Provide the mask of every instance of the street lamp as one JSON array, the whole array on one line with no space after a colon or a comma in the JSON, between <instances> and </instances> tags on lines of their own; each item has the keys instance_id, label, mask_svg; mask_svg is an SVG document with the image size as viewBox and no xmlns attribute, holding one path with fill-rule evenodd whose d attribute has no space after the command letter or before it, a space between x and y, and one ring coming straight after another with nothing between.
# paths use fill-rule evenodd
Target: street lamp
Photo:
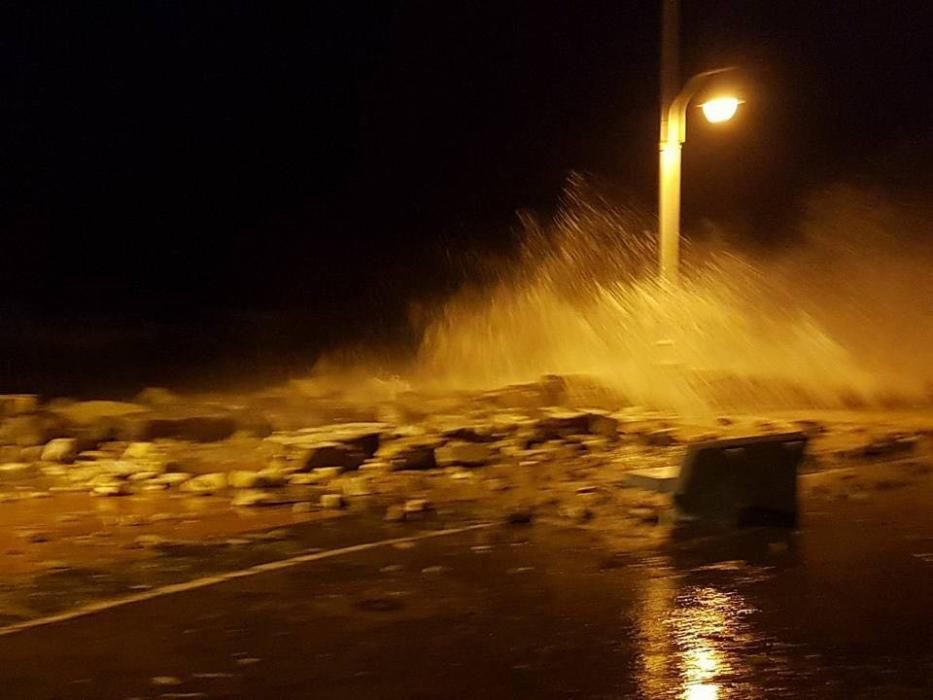
<instances>
[{"instance_id":1,"label":"street lamp","mask_svg":"<svg viewBox=\"0 0 933 700\"><path fill-rule=\"evenodd\" d=\"M714 98L700 105L706 119L712 123L718 123L730 120L735 114L740 103L739 99L729 96Z\"/></svg>"},{"instance_id":2,"label":"street lamp","mask_svg":"<svg viewBox=\"0 0 933 700\"><path fill-rule=\"evenodd\" d=\"M681 175L681 151L686 134L687 107L698 91L714 77L736 69L728 67L705 71L694 76L677 92L677 65L679 0L662 0L663 21L662 25L661 116L659 171L659 243L660 272L662 280L676 285L679 274ZM709 122L717 123L727 121L734 116L741 101L733 95L718 95L700 105Z\"/></svg>"}]
</instances>

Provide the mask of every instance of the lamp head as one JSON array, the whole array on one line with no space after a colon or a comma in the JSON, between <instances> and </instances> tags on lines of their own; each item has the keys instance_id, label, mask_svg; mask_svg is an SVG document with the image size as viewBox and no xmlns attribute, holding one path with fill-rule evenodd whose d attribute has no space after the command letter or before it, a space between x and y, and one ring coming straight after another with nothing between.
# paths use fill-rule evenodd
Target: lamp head
<instances>
[{"instance_id":1,"label":"lamp head","mask_svg":"<svg viewBox=\"0 0 933 700\"><path fill-rule=\"evenodd\" d=\"M730 120L735 115L741 101L737 98L733 96L721 96L708 100L700 105L707 120L712 123L718 123Z\"/></svg>"}]
</instances>

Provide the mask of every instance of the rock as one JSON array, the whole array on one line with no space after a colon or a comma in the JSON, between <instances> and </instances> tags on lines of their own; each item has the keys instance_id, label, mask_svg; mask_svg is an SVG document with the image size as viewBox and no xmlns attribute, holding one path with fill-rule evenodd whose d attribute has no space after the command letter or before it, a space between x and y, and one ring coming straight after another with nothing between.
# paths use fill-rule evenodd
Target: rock
<instances>
[{"instance_id":1,"label":"rock","mask_svg":"<svg viewBox=\"0 0 933 700\"><path fill-rule=\"evenodd\" d=\"M404 470L422 470L433 469L437 467L435 456L435 447L439 444L439 440L420 438L398 440L390 443L379 450L377 457L389 464L391 469L395 471Z\"/></svg>"},{"instance_id":2,"label":"rock","mask_svg":"<svg viewBox=\"0 0 933 700\"><path fill-rule=\"evenodd\" d=\"M391 471L391 464L381 459L371 459L360 466L359 470L361 473L378 474L382 474Z\"/></svg>"},{"instance_id":3,"label":"rock","mask_svg":"<svg viewBox=\"0 0 933 700\"><path fill-rule=\"evenodd\" d=\"M590 414L584 412L566 411L553 411L545 417L538 420L535 426L536 441L558 440L573 435L589 434Z\"/></svg>"},{"instance_id":4,"label":"rock","mask_svg":"<svg viewBox=\"0 0 933 700\"><path fill-rule=\"evenodd\" d=\"M658 467L629 471L623 475L624 486L654 491L660 493L671 493L675 490L680 470L679 466Z\"/></svg>"},{"instance_id":5,"label":"rock","mask_svg":"<svg viewBox=\"0 0 933 700\"><path fill-rule=\"evenodd\" d=\"M320 503L322 508L334 510L337 509L342 509L344 506L344 500L342 494L325 494L321 496Z\"/></svg>"},{"instance_id":6,"label":"rock","mask_svg":"<svg viewBox=\"0 0 933 700\"><path fill-rule=\"evenodd\" d=\"M316 482L326 482L338 477L343 471L341 467L321 467L313 470L312 474L316 477Z\"/></svg>"},{"instance_id":7,"label":"rock","mask_svg":"<svg viewBox=\"0 0 933 700\"><path fill-rule=\"evenodd\" d=\"M6 394L0 396L0 417L5 417L16 416L28 413L34 413L38 408L38 399L36 395L28 394Z\"/></svg>"},{"instance_id":8,"label":"rock","mask_svg":"<svg viewBox=\"0 0 933 700\"><path fill-rule=\"evenodd\" d=\"M78 454L77 445L77 441L73 438L59 438L53 440L46 444L41 453L41 460L49 462L70 463L74 461Z\"/></svg>"},{"instance_id":9,"label":"rock","mask_svg":"<svg viewBox=\"0 0 933 700\"><path fill-rule=\"evenodd\" d=\"M157 446L151 442L131 442L125 449L122 455L123 459L150 459L159 456L160 452Z\"/></svg>"},{"instance_id":10,"label":"rock","mask_svg":"<svg viewBox=\"0 0 933 700\"><path fill-rule=\"evenodd\" d=\"M125 482L117 482L98 485L93 487L92 494L98 496L121 496L128 495L132 492L130 488Z\"/></svg>"},{"instance_id":11,"label":"rock","mask_svg":"<svg viewBox=\"0 0 933 700\"><path fill-rule=\"evenodd\" d=\"M672 428L664 428L647 432L640 435L640 441L647 446L662 447L676 446L679 442Z\"/></svg>"},{"instance_id":12,"label":"rock","mask_svg":"<svg viewBox=\"0 0 933 700\"><path fill-rule=\"evenodd\" d=\"M537 420L531 427L530 432L524 430L526 447L530 447L543 442L567 439L574 436L591 435L613 440L618 436L620 422L605 411L591 410L583 411L551 410L543 417Z\"/></svg>"},{"instance_id":13,"label":"rock","mask_svg":"<svg viewBox=\"0 0 933 700\"><path fill-rule=\"evenodd\" d=\"M402 505L391 505L387 508L384 520L390 522L396 522L404 520L405 516L405 511Z\"/></svg>"},{"instance_id":14,"label":"rock","mask_svg":"<svg viewBox=\"0 0 933 700\"><path fill-rule=\"evenodd\" d=\"M339 485L344 496L348 498L371 495L373 492L369 478L365 477L344 478Z\"/></svg>"},{"instance_id":15,"label":"rock","mask_svg":"<svg viewBox=\"0 0 933 700\"><path fill-rule=\"evenodd\" d=\"M184 491L205 494L210 494L224 489L227 485L226 473L210 473L196 476L181 482L180 489Z\"/></svg>"},{"instance_id":16,"label":"rock","mask_svg":"<svg viewBox=\"0 0 933 700\"><path fill-rule=\"evenodd\" d=\"M434 450L435 459L438 466L444 467L456 465L463 466L479 466L489 463L494 457L494 451L488 444L467 442L450 442Z\"/></svg>"},{"instance_id":17,"label":"rock","mask_svg":"<svg viewBox=\"0 0 933 700\"><path fill-rule=\"evenodd\" d=\"M257 485L264 488L272 488L284 486L288 481L288 475L278 468L270 467L256 472L257 481Z\"/></svg>"},{"instance_id":18,"label":"rock","mask_svg":"<svg viewBox=\"0 0 933 700\"><path fill-rule=\"evenodd\" d=\"M441 434L448 439L464 442L480 443L496 441L504 432L497 426L493 424L477 424L466 426L448 427L441 430Z\"/></svg>"},{"instance_id":19,"label":"rock","mask_svg":"<svg viewBox=\"0 0 933 700\"><path fill-rule=\"evenodd\" d=\"M322 481L321 475L316 472L312 472L308 473L299 473L288 475L288 484L295 486L303 486L316 484Z\"/></svg>"},{"instance_id":20,"label":"rock","mask_svg":"<svg viewBox=\"0 0 933 700\"><path fill-rule=\"evenodd\" d=\"M301 448L313 448L319 445L341 445L363 455L364 459L372 458L379 449L383 433L392 427L386 423L363 422L350 422L321 426L283 433L275 433L268 439L283 445Z\"/></svg>"},{"instance_id":21,"label":"rock","mask_svg":"<svg viewBox=\"0 0 933 700\"><path fill-rule=\"evenodd\" d=\"M192 478L190 474L179 472L168 472L160 475L153 480L159 484L163 484L168 487L179 486Z\"/></svg>"},{"instance_id":22,"label":"rock","mask_svg":"<svg viewBox=\"0 0 933 700\"><path fill-rule=\"evenodd\" d=\"M128 475L128 481L135 483L144 482L155 478L159 476L159 472L151 471L141 471Z\"/></svg>"},{"instance_id":23,"label":"rock","mask_svg":"<svg viewBox=\"0 0 933 700\"><path fill-rule=\"evenodd\" d=\"M328 442L304 448L303 455L299 460L300 470L305 471L326 467L337 467L348 470L355 470L365 461L366 457L365 453L355 447L335 442Z\"/></svg>"},{"instance_id":24,"label":"rock","mask_svg":"<svg viewBox=\"0 0 933 700\"><path fill-rule=\"evenodd\" d=\"M243 470L237 470L227 473L227 483L231 488L242 489L255 489L260 482L259 473L255 471Z\"/></svg>"},{"instance_id":25,"label":"rock","mask_svg":"<svg viewBox=\"0 0 933 700\"><path fill-rule=\"evenodd\" d=\"M110 474L123 478L129 478L142 473L155 473L155 475L162 474L165 470L165 466L163 462L156 460L133 461L127 460L114 460L113 459L96 461L97 466Z\"/></svg>"},{"instance_id":26,"label":"rock","mask_svg":"<svg viewBox=\"0 0 933 700\"><path fill-rule=\"evenodd\" d=\"M619 420L605 413L589 412L588 434L595 435L611 439L617 438L619 431Z\"/></svg>"},{"instance_id":27,"label":"rock","mask_svg":"<svg viewBox=\"0 0 933 700\"><path fill-rule=\"evenodd\" d=\"M404 503L403 510L406 516L421 514L430 510L430 502L426 499L420 498L418 499L410 499Z\"/></svg>"},{"instance_id":28,"label":"rock","mask_svg":"<svg viewBox=\"0 0 933 700\"><path fill-rule=\"evenodd\" d=\"M231 501L231 505L235 507L252 507L264 505L273 505L279 502L273 495L267 492L255 489L242 489L235 495Z\"/></svg>"}]
</instances>

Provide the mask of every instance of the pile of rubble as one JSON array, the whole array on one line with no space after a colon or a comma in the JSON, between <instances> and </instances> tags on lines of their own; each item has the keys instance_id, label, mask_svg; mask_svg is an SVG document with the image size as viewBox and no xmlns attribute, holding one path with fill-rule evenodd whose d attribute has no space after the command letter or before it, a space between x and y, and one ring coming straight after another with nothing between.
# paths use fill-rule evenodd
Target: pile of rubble
<instances>
[{"instance_id":1,"label":"pile of rubble","mask_svg":"<svg viewBox=\"0 0 933 700\"><path fill-rule=\"evenodd\" d=\"M107 497L164 493L170 497L213 495L228 498L234 507L289 505L298 512L376 504L390 520L418 517L434 505L449 501L480 501L503 508L514 517L545 507L577 520L587 520L605 503L632 513L647 504L626 501L622 487L626 470L676 464L687 441L708 439L740 427L733 418L721 417L705 429L689 431L671 417L625 405L624 399L592 383L549 377L539 382L486 392L429 394L381 387L357 396L317 381L294 382L280 389L247 395L177 396L163 389L147 389L132 402L54 400L43 404L32 395L0 395L0 499L16 499L77 490ZM912 437L898 437L870 444L868 449L910 451ZM777 423L756 420L756 431L786 429ZM812 421L801 427L814 435L825 433L825 427Z\"/></svg>"},{"instance_id":2,"label":"pile of rubble","mask_svg":"<svg viewBox=\"0 0 933 700\"><path fill-rule=\"evenodd\" d=\"M369 403L324 391L305 382L257 395L180 397L160 389L148 389L133 402L55 400L44 404L32 395L0 396L0 497L9 499L78 491L109 497L142 494L227 496L234 507L290 504L297 511L377 502L390 520L413 517L446 500L496 499L532 506L564 490L575 501L595 501L606 484L620 479L620 471L645 465L645 458L668 459L679 442L663 418L607 408L568 409L566 385L552 377L539 383L474 394L416 395L409 391ZM573 517L588 518L589 508L567 511Z\"/></svg>"}]
</instances>

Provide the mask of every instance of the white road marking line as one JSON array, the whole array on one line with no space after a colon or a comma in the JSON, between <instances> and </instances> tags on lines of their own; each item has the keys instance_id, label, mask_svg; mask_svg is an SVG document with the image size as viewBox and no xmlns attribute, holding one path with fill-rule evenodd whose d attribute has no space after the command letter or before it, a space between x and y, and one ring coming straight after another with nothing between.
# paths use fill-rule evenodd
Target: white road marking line
<instances>
[{"instance_id":1,"label":"white road marking line","mask_svg":"<svg viewBox=\"0 0 933 700\"><path fill-rule=\"evenodd\" d=\"M329 550L301 555L282 560L256 565L245 569L164 586L118 598L92 603L66 612L0 627L0 636L5 636L39 627L68 621L136 603L207 587L239 579L289 568L305 563L369 550L400 543L418 541L492 527L495 524L486 522L463 527L426 532L415 535L370 542Z\"/></svg>"}]
</instances>

